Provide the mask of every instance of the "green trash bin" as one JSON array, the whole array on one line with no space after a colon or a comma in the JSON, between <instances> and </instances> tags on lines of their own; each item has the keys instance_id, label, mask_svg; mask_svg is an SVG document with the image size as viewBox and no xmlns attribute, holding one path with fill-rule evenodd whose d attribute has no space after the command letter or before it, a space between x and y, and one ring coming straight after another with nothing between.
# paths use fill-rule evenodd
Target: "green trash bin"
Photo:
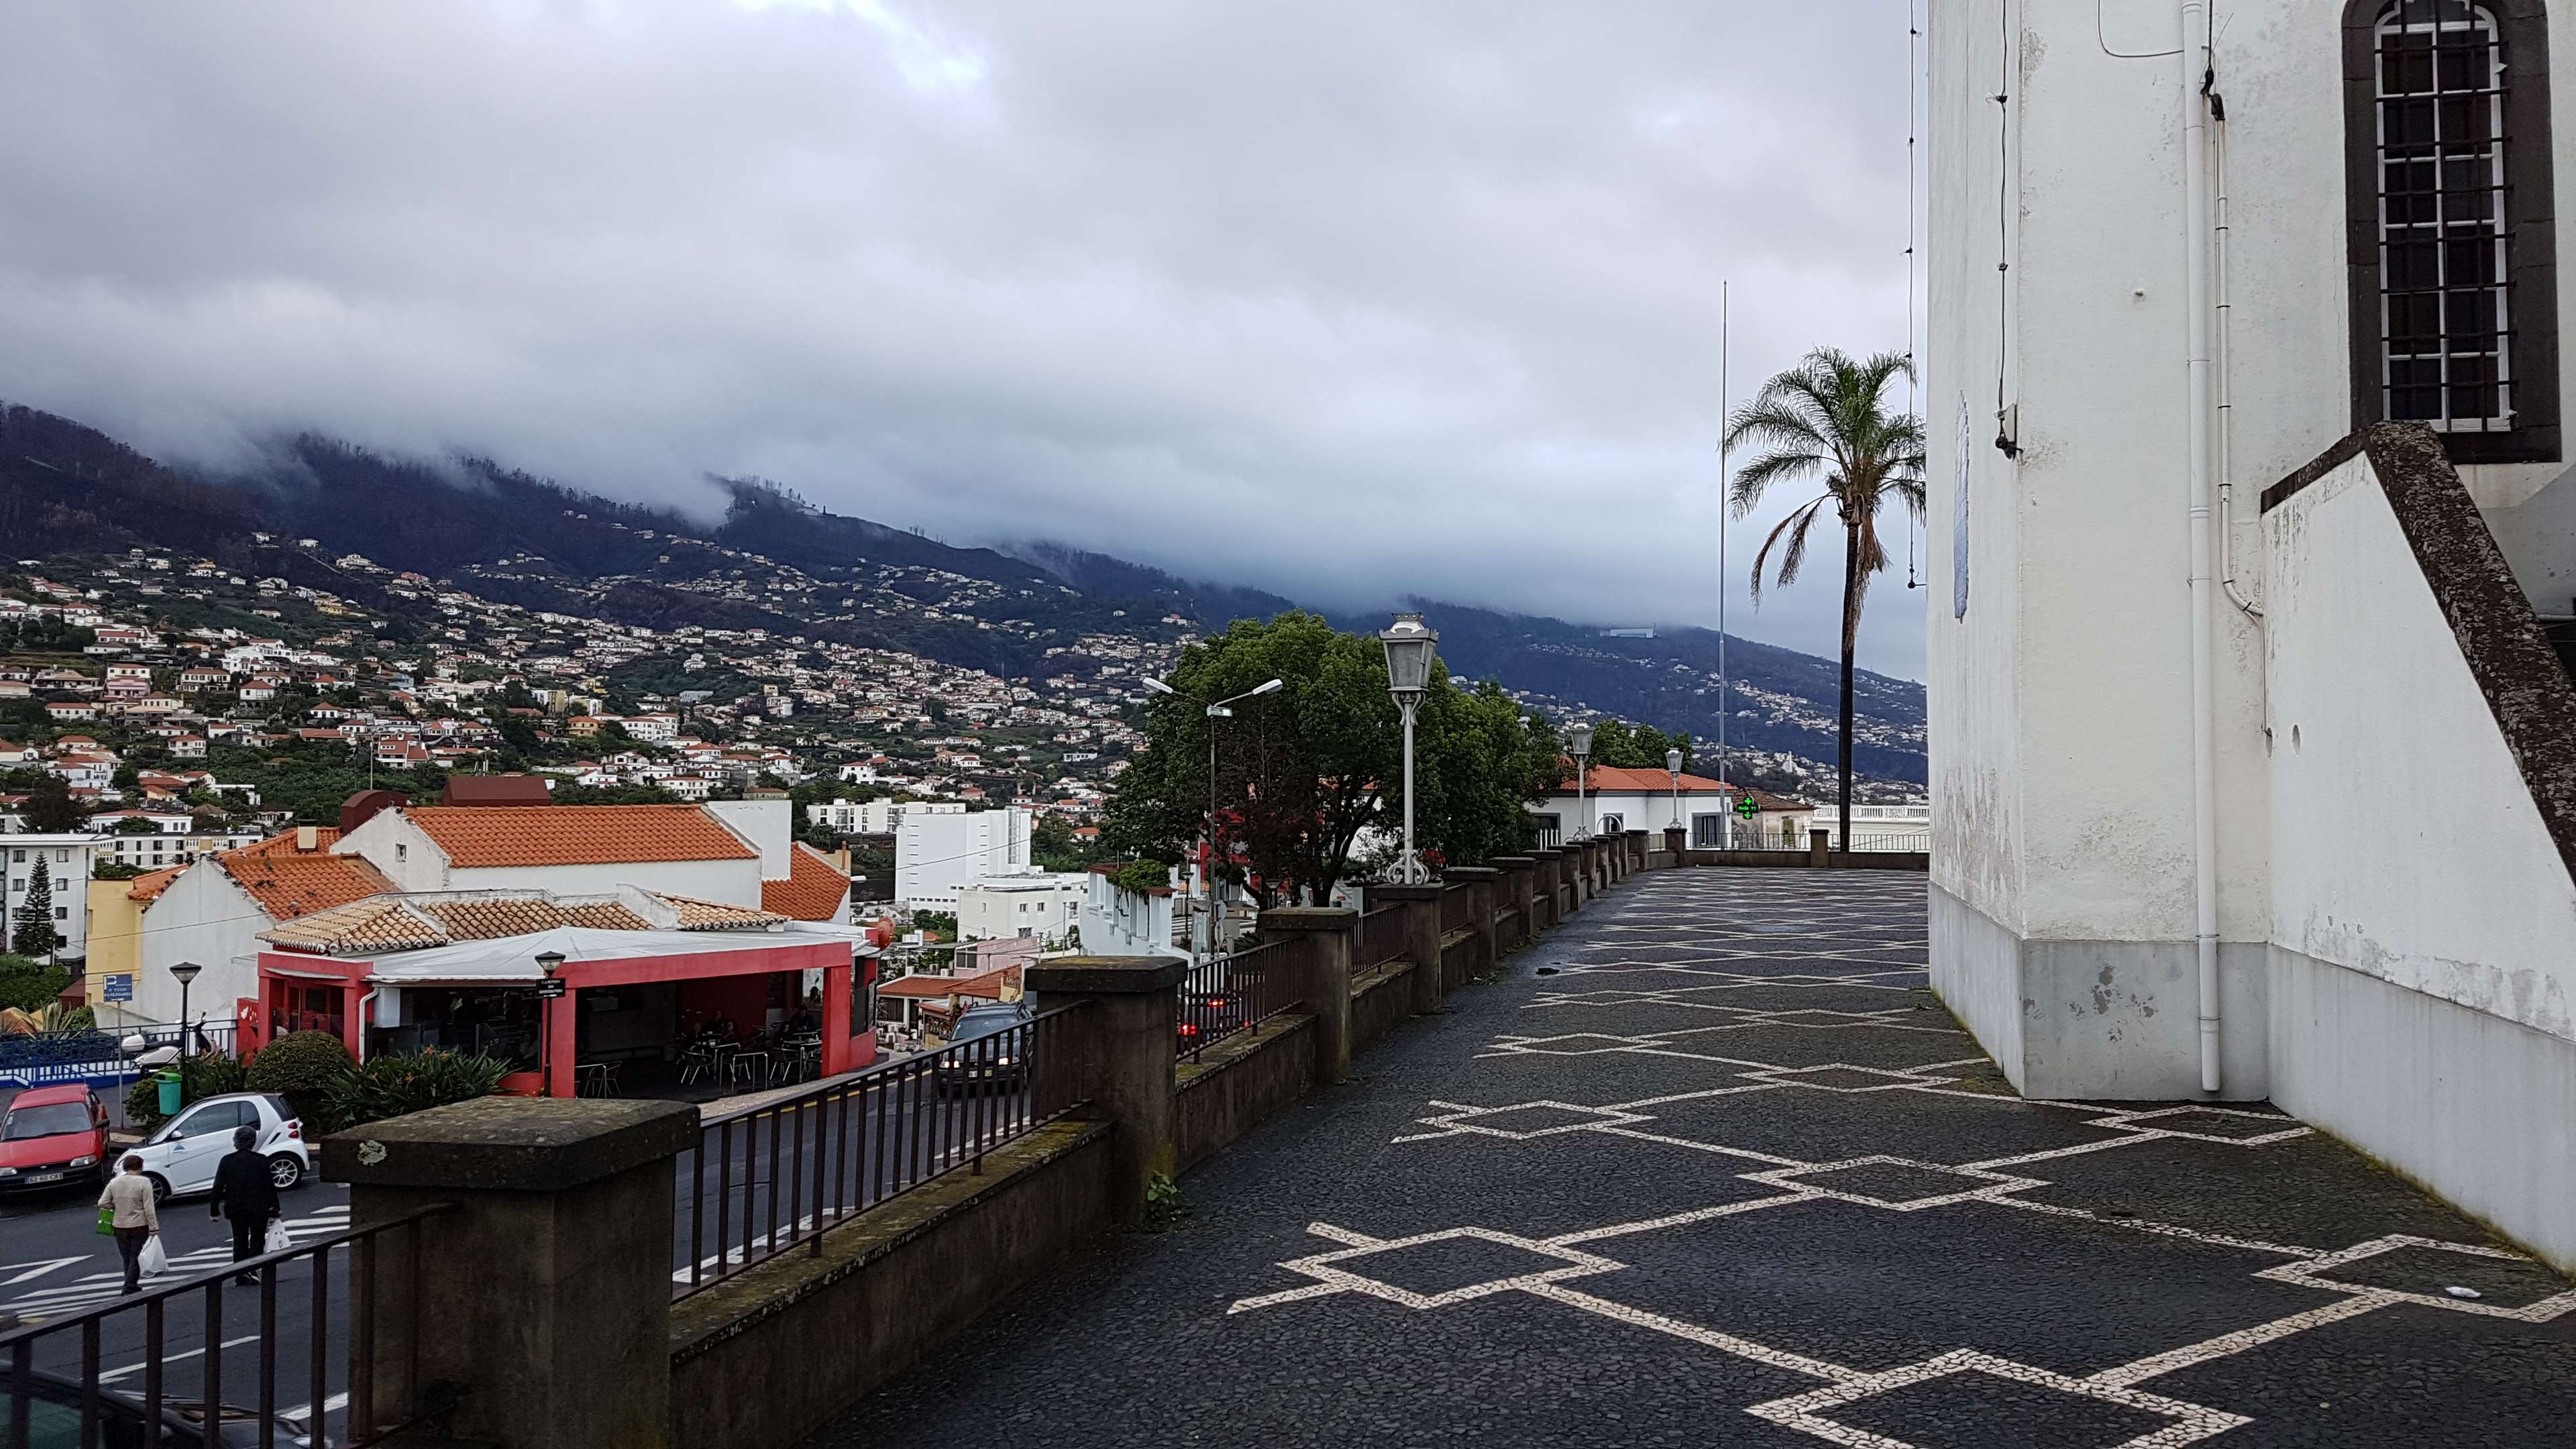
<instances>
[{"instance_id":1,"label":"green trash bin","mask_svg":"<svg viewBox=\"0 0 2576 1449\"><path fill-rule=\"evenodd\" d=\"M158 1109L164 1117L175 1115L181 1107L181 1077L177 1071L165 1071L157 1075Z\"/></svg>"}]
</instances>

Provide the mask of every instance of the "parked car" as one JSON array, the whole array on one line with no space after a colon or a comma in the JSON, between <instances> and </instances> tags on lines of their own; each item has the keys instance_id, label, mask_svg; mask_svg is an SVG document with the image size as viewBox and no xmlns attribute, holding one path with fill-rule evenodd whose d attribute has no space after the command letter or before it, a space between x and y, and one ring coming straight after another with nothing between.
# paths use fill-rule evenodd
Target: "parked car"
<instances>
[{"instance_id":1,"label":"parked car","mask_svg":"<svg viewBox=\"0 0 2576 1449\"><path fill-rule=\"evenodd\" d=\"M941 1092L984 1086L1016 1087L1026 1080L1028 1072L1027 1032L980 1049L973 1044L1027 1026L1034 1014L1025 1003L1002 1003L969 1008L959 1016L934 1069L934 1086Z\"/></svg>"},{"instance_id":2,"label":"parked car","mask_svg":"<svg viewBox=\"0 0 2576 1449\"><path fill-rule=\"evenodd\" d=\"M209 1191L221 1158L234 1150L232 1138L236 1129L246 1125L258 1129L257 1149L268 1158L273 1183L282 1191L298 1186L311 1168L301 1122L285 1099L272 1093L234 1093L206 1098L188 1106L132 1150L144 1159L144 1173L152 1181L157 1201Z\"/></svg>"},{"instance_id":3,"label":"parked car","mask_svg":"<svg viewBox=\"0 0 2576 1449\"><path fill-rule=\"evenodd\" d=\"M103 1159L107 1150L108 1121L104 1107L91 1089L81 1084L31 1088L10 1099L0 1126L0 1191L39 1188L74 1181L93 1182L104 1174Z\"/></svg>"},{"instance_id":4,"label":"parked car","mask_svg":"<svg viewBox=\"0 0 2576 1449\"><path fill-rule=\"evenodd\" d=\"M75 1449L89 1442L106 1449L151 1449L204 1443L202 1401L164 1398L158 1434L152 1433L142 1398L126 1390L101 1387L93 1437L84 1437L83 1389L77 1380L44 1371L32 1372L25 1441L33 1449ZM251 1449L264 1443L259 1410L228 1403L219 1406L217 1442L231 1449ZM267 1441L289 1449L330 1449L330 1442L310 1422L280 1414L268 1417L273 1430ZM6 1384L0 1384L0 1442L14 1442L17 1400Z\"/></svg>"}]
</instances>

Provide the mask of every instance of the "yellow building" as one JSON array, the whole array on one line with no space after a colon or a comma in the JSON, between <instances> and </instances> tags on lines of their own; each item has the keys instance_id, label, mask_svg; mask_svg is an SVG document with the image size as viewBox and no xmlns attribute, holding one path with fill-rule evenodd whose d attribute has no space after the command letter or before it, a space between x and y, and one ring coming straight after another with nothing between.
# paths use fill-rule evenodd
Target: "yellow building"
<instances>
[{"instance_id":1,"label":"yellow building","mask_svg":"<svg viewBox=\"0 0 2576 1449\"><path fill-rule=\"evenodd\" d=\"M87 883L88 936L83 998L103 1025L120 1025L130 1014L103 1000L108 977L131 977L141 970L141 935L146 908L185 867L173 867L125 880L92 880Z\"/></svg>"}]
</instances>

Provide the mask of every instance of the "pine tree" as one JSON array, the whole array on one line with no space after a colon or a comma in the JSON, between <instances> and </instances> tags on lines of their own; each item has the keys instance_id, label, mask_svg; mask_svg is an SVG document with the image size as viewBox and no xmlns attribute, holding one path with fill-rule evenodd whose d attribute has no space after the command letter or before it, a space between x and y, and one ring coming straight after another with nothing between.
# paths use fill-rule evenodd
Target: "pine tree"
<instances>
[{"instance_id":1,"label":"pine tree","mask_svg":"<svg viewBox=\"0 0 2576 1449\"><path fill-rule=\"evenodd\" d=\"M14 953L32 958L44 958L66 943L53 922L52 889L48 864L38 855L22 903L16 910L11 944Z\"/></svg>"}]
</instances>

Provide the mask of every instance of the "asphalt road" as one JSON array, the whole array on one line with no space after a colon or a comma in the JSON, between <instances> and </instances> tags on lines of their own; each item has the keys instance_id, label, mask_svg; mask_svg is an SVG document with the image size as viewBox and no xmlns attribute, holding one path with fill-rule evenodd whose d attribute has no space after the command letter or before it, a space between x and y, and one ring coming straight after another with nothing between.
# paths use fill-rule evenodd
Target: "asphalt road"
<instances>
[{"instance_id":1,"label":"asphalt road","mask_svg":"<svg viewBox=\"0 0 2576 1449\"><path fill-rule=\"evenodd\" d=\"M693 1259L701 1280L757 1254L787 1225L812 1226L819 1201L825 1220L875 1202L924 1176L970 1161L976 1144L1005 1137L1018 1118L1016 1093L940 1096L926 1082L852 1095L830 1109L777 1114L740 1123L711 1144L703 1170L692 1152L678 1158L672 1265L675 1287L689 1282ZM122 1270L113 1240L95 1233L95 1182L0 1196L0 1312L7 1326L57 1321L122 1298ZM307 1257L279 1266L273 1303L256 1289L227 1286L222 1295L218 1392L226 1403L253 1407L263 1401L260 1363L263 1316L276 1351L275 1380L265 1402L299 1416L313 1402L313 1262ZM196 1197L163 1205L160 1220L173 1272L148 1286L213 1277L230 1261L230 1230ZM203 1384L209 1330L205 1293L191 1292L167 1300L160 1357L165 1395L194 1398ZM150 1356L145 1312L111 1313L98 1322L97 1363L103 1385L140 1394ZM285 1226L300 1244L344 1232L350 1223L348 1189L311 1178L284 1196ZM349 1254L333 1254L324 1296L327 1325L322 1391L327 1412L344 1406ZM78 1378L85 1352L82 1332L68 1331L39 1341L36 1368ZM335 1439L346 1436L336 1417L328 1428Z\"/></svg>"}]
</instances>

